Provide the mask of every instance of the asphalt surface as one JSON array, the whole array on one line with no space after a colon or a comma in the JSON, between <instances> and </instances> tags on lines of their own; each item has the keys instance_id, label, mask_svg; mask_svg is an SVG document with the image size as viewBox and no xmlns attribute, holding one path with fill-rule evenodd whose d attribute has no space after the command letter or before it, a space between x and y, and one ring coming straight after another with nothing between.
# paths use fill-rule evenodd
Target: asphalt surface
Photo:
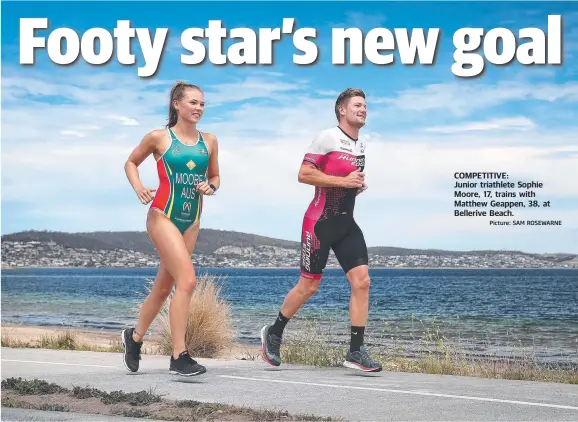
<instances>
[{"instance_id":1,"label":"asphalt surface","mask_svg":"<svg viewBox=\"0 0 578 422\"><path fill-rule=\"evenodd\" d=\"M121 361L121 354L54 350L1 348L1 364L2 380L11 377L36 378L56 383L64 387L89 386L108 391L119 390L132 392L151 389L169 399L184 399L247 406L257 409L286 410L293 414L340 417L346 420L364 421L411 420L509 420L569 420L578 421L578 385L524 381L499 380L465 377L389 372L367 373L344 368L317 368L295 365L284 365L276 369L261 361L196 359L207 368L207 373L194 377L179 377L168 373L168 357L143 355L138 373L129 373Z\"/></svg>"},{"instance_id":2,"label":"asphalt surface","mask_svg":"<svg viewBox=\"0 0 578 422\"><path fill-rule=\"evenodd\" d=\"M142 420L141 419L107 415L106 416L95 414L80 414L68 412L42 411L27 409L9 408L1 407L1 420L6 422L19 421L29 422L32 421L78 421L89 422L87 421L101 422L104 420L114 422L134 422ZM147 419L147 422L157 422L151 419Z\"/></svg>"}]
</instances>

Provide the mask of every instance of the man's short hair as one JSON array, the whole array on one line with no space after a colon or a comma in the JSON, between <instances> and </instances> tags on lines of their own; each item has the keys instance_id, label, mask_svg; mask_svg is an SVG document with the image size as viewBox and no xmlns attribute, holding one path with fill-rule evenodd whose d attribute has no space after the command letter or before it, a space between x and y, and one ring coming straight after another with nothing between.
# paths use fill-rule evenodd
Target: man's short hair
<instances>
[{"instance_id":1,"label":"man's short hair","mask_svg":"<svg viewBox=\"0 0 578 422\"><path fill-rule=\"evenodd\" d=\"M339 121L340 114L339 113L339 107L347 102L350 98L358 96L365 99L365 94L363 90L355 88L348 88L342 92L338 97L335 104L335 112L337 120Z\"/></svg>"}]
</instances>

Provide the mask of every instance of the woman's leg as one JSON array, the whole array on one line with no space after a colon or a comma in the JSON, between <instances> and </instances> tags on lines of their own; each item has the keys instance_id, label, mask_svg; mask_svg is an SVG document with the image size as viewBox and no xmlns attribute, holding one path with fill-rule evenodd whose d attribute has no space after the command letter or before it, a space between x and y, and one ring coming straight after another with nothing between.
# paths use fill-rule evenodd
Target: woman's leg
<instances>
[{"instance_id":1,"label":"woman's leg","mask_svg":"<svg viewBox=\"0 0 578 422\"><path fill-rule=\"evenodd\" d=\"M160 311L174 284L174 280L166 268L161 260L153 286L150 292L142 304L136 326L122 331L122 341L124 348L124 363L126 368L133 372L137 372L139 368L142 342L145 335L153 321Z\"/></svg>"},{"instance_id":2,"label":"woman's leg","mask_svg":"<svg viewBox=\"0 0 578 422\"><path fill-rule=\"evenodd\" d=\"M146 332L158 314L169 295L174 285L175 281L167 269L162 260L161 260L157 274L151 291L143 303L140 311L139 318L134 331L133 339L138 342L142 341ZM197 223L189 229L183 235L188 254L190 257L194 250L199 230L199 224Z\"/></svg>"},{"instance_id":3,"label":"woman's leg","mask_svg":"<svg viewBox=\"0 0 578 422\"><path fill-rule=\"evenodd\" d=\"M153 211L149 213L147 221L147 230L165 268L176 284L176 288L172 298L169 310L170 325L173 342L173 357L178 357L179 353L185 350L184 343L184 335L189 302L196 283L196 279L193 266L183 237L177 228L166 216Z\"/></svg>"},{"instance_id":4,"label":"woman's leg","mask_svg":"<svg viewBox=\"0 0 578 422\"><path fill-rule=\"evenodd\" d=\"M124 361L125 365L130 371L135 372L139 370L140 351L142 344L142 340L146 332L158 314L171 291L175 283L175 279L164 264L162 256L159 251L161 258L159 268L151 291L143 303L139 314L139 318L135 328L123 330L122 335L122 339L125 351L124 354ZM190 259L195 247L198 235L200 223L198 222L193 225L182 235L177 230L177 245L182 245L183 239L188 256L184 266L191 264ZM170 225L169 230L168 239L163 243L170 243L170 239L176 235L174 232L177 228L163 215L153 210L149 212L159 216L149 216L147 223L147 230L151 225L156 232L163 230L153 227L158 224L155 219L164 220ZM175 313L174 310L169 309L169 315L171 322L174 318ZM180 348L178 340L176 345L173 340L173 345ZM184 334L182 334L183 340L179 343L184 344ZM172 336L175 340L175 334L172 330ZM194 283L194 273L191 279ZM157 237L164 237L160 233ZM176 314L178 319L178 309ZM173 357L175 354L173 350Z\"/></svg>"},{"instance_id":5,"label":"woman's leg","mask_svg":"<svg viewBox=\"0 0 578 422\"><path fill-rule=\"evenodd\" d=\"M171 334L173 342L173 355L175 359L178 358L179 354L186 350L185 341L186 329L188 318L188 312L192 294L196 284L196 276L194 271L194 267L191 261L191 256L194 250L199 230L199 221L186 230L183 237L187 251L188 266L192 269L192 280L180 283L177 279L175 292L171 300L169 311Z\"/></svg>"},{"instance_id":6,"label":"woman's leg","mask_svg":"<svg viewBox=\"0 0 578 422\"><path fill-rule=\"evenodd\" d=\"M133 339L137 342L142 341L150 326L160 311L171 291L174 284L174 280L161 261L159 267L153 286L149 294L143 303L141 307L138 320L133 333Z\"/></svg>"}]
</instances>

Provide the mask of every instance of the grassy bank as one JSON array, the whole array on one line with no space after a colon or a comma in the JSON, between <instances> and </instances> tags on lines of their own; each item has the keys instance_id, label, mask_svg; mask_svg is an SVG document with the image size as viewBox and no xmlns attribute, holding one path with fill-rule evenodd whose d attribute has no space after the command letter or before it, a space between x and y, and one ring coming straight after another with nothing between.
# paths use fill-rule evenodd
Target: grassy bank
<instances>
[{"instance_id":1,"label":"grassy bank","mask_svg":"<svg viewBox=\"0 0 578 422\"><path fill-rule=\"evenodd\" d=\"M416 340L414 345L410 347L399 344L393 347L371 345L371 337L368 337L368 348L372 354L383 366L385 371L392 371L481 377L485 378L541 381L578 384L578 365L542 364L537 361L531 350L524 350L525 355L521 357L474 357L464 348L450 344L444 337L427 331L423 336ZM341 367L348 344L339 342L330 332L321 332L315 325L314 321L309 321L298 330L287 330L281 350L283 363L301 364L322 367ZM79 335L69 330L52 335L43 335L36 339L25 342L13 339L6 335L2 335L2 347L44 348L66 350L77 350L121 353L122 347L121 342L113 339L108 347L85 343L78 341ZM257 348L240 348L226 358L253 360L263 360ZM159 343L150 340L143 350L143 354L171 354L163 350L166 346L166 338ZM408 349L415 349L418 344L420 352L408 352ZM225 355L220 351L220 356Z\"/></svg>"},{"instance_id":2,"label":"grassy bank","mask_svg":"<svg viewBox=\"0 0 578 422\"><path fill-rule=\"evenodd\" d=\"M21 333L23 327L3 327L1 342L1 347L20 348L40 348L47 349L104 352L120 353L124 350L118 333L101 335L102 339L98 341L89 333L60 328L27 327L26 333ZM213 358L255 360L259 358L260 353L257 346L233 343L216 351L216 355L208 356ZM144 355L169 355L171 351L166 351L166 339L145 340L141 350ZM39 331L43 334L33 334Z\"/></svg>"},{"instance_id":3,"label":"grassy bank","mask_svg":"<svg viewBox=\"0 0 578 422\"><path fill-rule=\"evenodd\" d=\"M151 390L128 393L121 391L114 391L108 392L89 387L74 386L72 390L39 379L29 380L24 380L20 378L10 378L2 381L1 402L3 407L82 413L88 413L108 416L113 415L136 418L175 421L210 421L215 420L230 421L234 420L253 421L333 421L338 419L317 417L313 415L292 415L285 411L276 411L235 406L219 403L209 403L190 400L168 400Z\"/></svg>"},{"instance_id":4,"label":"grassy bank","mask_svg":"<svg viewBox=\"0 0 578 422\"><path fill-rule=\"evenodd\" d=\"M32 338L27 340L23 340L14 337L8 334L2 334L1 343L1 347L24 348L37 348L67 350L89 351L104 352L122 352L123 350L120 339L116 340L110 340L109 345L105 346L83 342L80 338L80 334L67 330L62 332L53 334L43 334L36 338Z\"/></svg>"},{"instance_id":5,"label":"grassy bank","mask_svg":"<svg viewBox=\"0 0 578 422\"><path fill-rule=\"evenodd\" d=\"M511 356L476 356L471 350L471 345L464 341L452 341L444 336L442 330L425 327L420 335L404 342L393 340L389 346L383 346L385 334L381 333L366 338L366 346L374 359L378 360L386 371L392 371L465 376L500 379L540 381L578 384L578 362L566 364L557 363L547 364L540 362L531 348L513 344ZM298 330L290 331L284 337L281 356L283 362L324 367L337 367L342 365L349 343L340 341L330 330L320 331L314 320L308 320Z\"/></svg>"}]
</instances>

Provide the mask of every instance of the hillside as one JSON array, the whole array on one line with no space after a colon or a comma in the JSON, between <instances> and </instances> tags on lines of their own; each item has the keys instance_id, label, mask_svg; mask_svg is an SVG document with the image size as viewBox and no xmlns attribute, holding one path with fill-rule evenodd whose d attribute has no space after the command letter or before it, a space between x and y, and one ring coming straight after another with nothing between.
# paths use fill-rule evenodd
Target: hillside
<instances>
[{"instance_id":1,"label":"hillside","mask_svg":"<svg viewBox=\"0 0 578 422\"><path fill-rule=\"evenodd\" d=\"M2 241L17 241L26 242L30 241L53 242L64 247L75 248L84 248L90 250L107 250L124 249L144 253L156 253L147 232L119 232L83 232L75 233L44 231L25 231L2 236ZM219 248L225 246L231 246L246 247L262 245L293 249L299 248L299 244L294 242L238 232L209 229L201 229L199 235L195 251L200 254L210 254Z\"/></svg>"},{"instance_id":2,"label":"hillside","mask_svg":"<svg viewBox=\"0 0 578 422\"><path fill-rule=\"evenodd\" d=\"M75 233L44 231L24 231L2 236L2 241L16 241L25 242L29 241L52 242L67 248L82 248L90 250L112 250L123 249L148 254L156 254L147 233L143 231L139 232L91 232ZM279 239L240 232L209 229L201 229L196 248L196 254L211 254L221 247L232 246L243 248L261 246L271 246L281 248L298 250L300 246L298 242ZM433 249L417 249L382 246L368 248L371 254L383 256L405 256L416 255L439 256L474 255L499 255L510 254L534 256L553 261L561 262L577 258L576 254L536 254L513 251L492 250L456 251Z\"/></svg>"},{"instance_id":3,"label":"hillside","mask_svg":"<svg viewBox=\"0 0 578 422\"><path fill-rule=\"evenodd\" d=\"M578 256L575 254L562 253L544 254L530 253L521 251L511 250L479 250L457 251L434 249L414 249L394 247L383 247L372 247L368 248L369 252L381 256L404 256L415 255L438 256L473 256L512 255L523 255L531 257L536 257L557 262L568 261Z\"/></svg>"}]
</instances>

